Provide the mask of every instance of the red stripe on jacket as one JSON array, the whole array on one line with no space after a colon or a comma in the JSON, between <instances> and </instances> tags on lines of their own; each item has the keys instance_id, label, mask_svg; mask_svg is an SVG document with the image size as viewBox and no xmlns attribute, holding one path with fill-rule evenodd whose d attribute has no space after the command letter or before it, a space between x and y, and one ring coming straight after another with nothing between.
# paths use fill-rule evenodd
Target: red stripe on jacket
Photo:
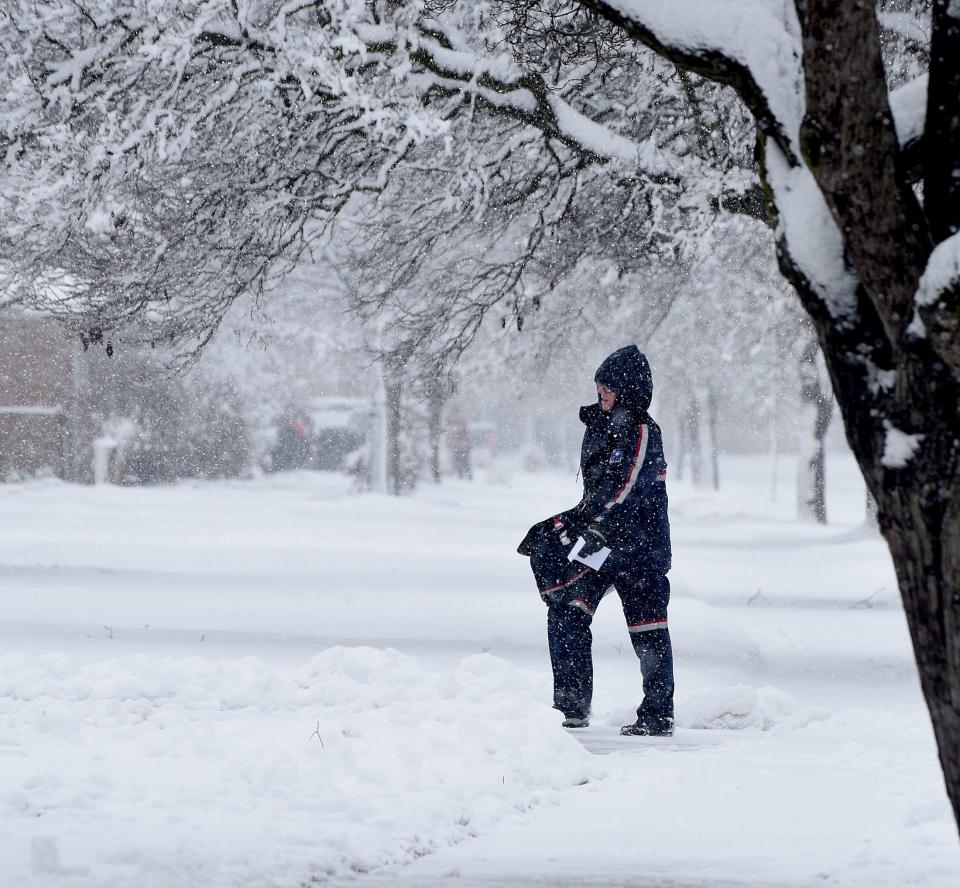
<instances>
[{"instance_id":1,"label":"red stripe on jacket","mask_svg":"<svg viewBox=\"0 0 960 888\"><path fill-rule=\"evenodd\" d=\"M627 489L635 484L636 480L634 473L639 471L638 463L640 459L641 450L645 450L644 445L644 437L645 425L641 424L639 428L639 434L635 451L633 457L633 461L623 484L613 498L608 503L605 508L608 509L617 502Z\"/></svg>"}]
</instances>

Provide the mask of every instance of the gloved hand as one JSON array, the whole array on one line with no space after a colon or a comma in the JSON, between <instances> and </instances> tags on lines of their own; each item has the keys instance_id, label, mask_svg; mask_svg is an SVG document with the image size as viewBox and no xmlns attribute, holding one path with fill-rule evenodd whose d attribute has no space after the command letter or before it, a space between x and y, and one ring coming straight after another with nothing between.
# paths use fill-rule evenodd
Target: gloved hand
<instances>
[{"instance_id":1,"label":"gloved hand","mask_svg":"<svg viewBox=\"0 0 960 888\"><path fill-rule=\"evenodd\" d=\"M585 558L599 551L607 545L606 538L601 525L596 522L592 522L582 534L584 541L584 545L579 553L580 557Z\"/></svg>"}]
</instances>

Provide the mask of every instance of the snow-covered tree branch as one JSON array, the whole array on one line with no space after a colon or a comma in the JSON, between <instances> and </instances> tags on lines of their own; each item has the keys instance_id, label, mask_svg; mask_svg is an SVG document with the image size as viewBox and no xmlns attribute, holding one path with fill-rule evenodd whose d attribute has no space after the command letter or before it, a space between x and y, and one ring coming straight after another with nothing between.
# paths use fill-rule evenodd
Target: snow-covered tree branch
<instances>
[{"instance_id":1,"label":"snow-covered tree branch","mask_svg":"<svg viewBox=\"0 0 960 888\"><path fill-rule=\"evenodd\" d=\"M561 69L536 68L510 49L507 32L484 5L454 15L426 4L231 3L226 0L154 0L30 3L20 0L5 9L7 113L3 248L8 289L83 328L115 330L153 340L168 337L203 342L238 294L267 290L362 195L396 194L419 177L458 179L459 216L444 208L451 231L464 216L489 229L491 211L507 217L534 199L544 204L541 229L523 238L542 245L588 183L602 182L624 220L650 206L677 208L680 195L706 190L713 206L758 213L757 188L749 171L716 159L732 154L720 138L696 137L715 165L691 151L691 124L676 113L698 91L686 78L682 90L666 79L676 74L625 48L603 61L582 50ZM487 267L477 276L488 302L515 296L517 257L507 257L503 269ZM404 207L432 239L441 221L427 205ZM649 83L656 94L640 106L628 88L630 74ZM660 228L659 241L668 241L683 227ZM465 163L454 143L474 145ZM425 247L422 242L405 257L409 265ZM614 45L600 34L603 50Z\"/></svg>"}]
</instances>

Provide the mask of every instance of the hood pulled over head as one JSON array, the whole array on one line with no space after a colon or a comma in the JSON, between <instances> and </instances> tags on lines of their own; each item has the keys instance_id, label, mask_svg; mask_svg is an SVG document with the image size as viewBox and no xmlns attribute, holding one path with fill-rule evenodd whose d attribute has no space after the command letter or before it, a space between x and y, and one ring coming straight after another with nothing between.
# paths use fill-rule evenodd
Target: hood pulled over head
<instances>
[{"instance_id":1,"label":"hood pulled over head","mask_svg":"<svg viewBox=\"0 0 960 888\"><path fill-rule=\"evenodd\" d=\"M617 395L617 404L644 413L649 409L652 397L652 376L647 358L634 344L617 350L610 355L602 362L595 375L595 382L605 386Z\"/></svg>"}]
</instances>

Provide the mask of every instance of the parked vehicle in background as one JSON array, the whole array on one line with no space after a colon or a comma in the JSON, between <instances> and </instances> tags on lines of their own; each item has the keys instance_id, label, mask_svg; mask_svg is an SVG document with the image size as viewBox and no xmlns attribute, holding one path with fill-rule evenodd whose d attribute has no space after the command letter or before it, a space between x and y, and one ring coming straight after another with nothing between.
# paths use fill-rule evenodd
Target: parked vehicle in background
<instances>
[{"instance_id":1,"label":"parked vehicle in background","mask_svg":"<svg viewBox=\"0 0 960 888\"><path fill-rule=\"evenodd\" d=\"M366 399L334 396L318 396L302 407L287 409L278 423L275 443L271 452L271 471L282 471L301 469L313 469L329 471L346 471L349 456L365 446L373 406Z\"/></svg>"},{"instance_id":2,"label":"parked vehicle in background","mask_svg":"<svg viewBox=\"0 0 960 888\"><path fill-rule=\"evenodd\" d=\"M329 471L346 469L347 457L365 445L373 414L373 406L367 399L335 396L319 396L309 403L309 415L313 426L316 468Z\"/></svg>"}]
</instances>

